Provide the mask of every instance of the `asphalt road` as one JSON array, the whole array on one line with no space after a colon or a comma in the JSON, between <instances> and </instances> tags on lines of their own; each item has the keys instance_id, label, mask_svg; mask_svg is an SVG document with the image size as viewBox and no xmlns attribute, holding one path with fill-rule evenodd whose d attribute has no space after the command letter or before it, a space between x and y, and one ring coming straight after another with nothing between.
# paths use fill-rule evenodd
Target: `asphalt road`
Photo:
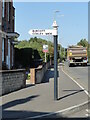
<instances>
[{"instance_id":1,"label":"asphalt road","mask_svg":"<svg viewBox=\"0 0 90 120\"><path fill-rule=\"evenodd\" d=\"M68 63L66 62L65 61L65 66L63 67L64 71L68 74L77 82L86 90L88 91L89 87L89 76L88 75L89 71L87 70L89 70L89 66L80 66L68 67Z\"/></svg>"}]
</instances>

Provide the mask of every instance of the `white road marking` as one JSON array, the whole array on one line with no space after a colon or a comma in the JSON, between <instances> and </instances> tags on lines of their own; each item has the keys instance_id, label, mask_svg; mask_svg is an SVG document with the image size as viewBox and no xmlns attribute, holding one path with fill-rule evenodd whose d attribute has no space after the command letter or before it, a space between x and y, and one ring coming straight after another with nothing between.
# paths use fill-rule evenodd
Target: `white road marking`
<instances>
[{"instance_id":1,"label":"white road marking","mask_svg":"<svg viewBox=\"0 0 90 120\"><path fill-rule=\"evenodd\" d=\"M45 117L56 114L61 113L62 115L62 113L72 109L73 111L73 109L84 105L88 103L88 101L85 102L78 105L72 106L70 107L59 111L53 112L46 114L34 116L33 117L23 118L23 119L24 120L32 119L37 118ZM17 119L18 120L22 120L22 119Z\"/></svg>"},{"instance_id":2,"label":"white road marking","mask_svg":"<svg viewBox=\"0 0 90 120\"><path fill-rule=\"evenodd\" d=\"M88 117L90 115L86 114L84 114Z\"/></svg>"},{"instance_id":3,"label":"white road marking","mask_svg":"<svg viewBox=\"0 0 90 120\"><path fill-rule=\"evenodd\" d=\"M86 112L90 114L90 109L86 109Z\"/></svg>"},{"instance_id":4,"label":"white road marking","mask_svg":"<svg viewBox=\"0 0 90 120\"><path fill-rule=\"evenodd\" d=\"M86 112L89 112L88 108L87 110L86 108Z\"/></svg>"},{"instance_id":5,"label":"white road marking","mask_svg":"<svg viewBox=\"0 0 90 120\"><path fill-rule=\"evenodd\" d=\"M64 73L65 74L72 80L82 89L83 89L86 94L90 97L90 95L86 89L85 91L85 88L81 86L78 82L75 82L77 81L73 78L62 69L62 70Z\"/></svg>"}]
</instances>

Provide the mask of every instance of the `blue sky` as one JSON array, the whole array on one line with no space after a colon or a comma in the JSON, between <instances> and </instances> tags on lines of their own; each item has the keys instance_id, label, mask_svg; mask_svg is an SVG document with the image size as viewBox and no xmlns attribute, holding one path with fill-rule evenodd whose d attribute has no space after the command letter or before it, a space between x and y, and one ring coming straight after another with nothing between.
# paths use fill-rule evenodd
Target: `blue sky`
<instances>
[{"instance_id":1,"label":"blue sky","mask_svg":"<svg viewBox=\"0 0 90 120\"><path fill-rule=\"evenodd\" d=\"M52 27L54 12L55 10L59 10L60 11L56 16L56 20L59 26L58 35L59 33L59 41L62 45L62 46L66 47L69 45L76 44L80 39L84 38L88 39L88 3L82 2L44 2L33 2L35 3L29 2L16 2L15 1L14 6L16 9L16 23L15 27L16 31L20 33L19 41L20 40L25 40L23 39L29 40L30 36L31 37L28 33L29 30L32 29L36 28L41 29L51 29ZM53 42L52 37L43 37L46 38L48 41L49 39ZM65 17L60 17L60 14L63 14L64 16Z\"/></svg>"}]
</instances>

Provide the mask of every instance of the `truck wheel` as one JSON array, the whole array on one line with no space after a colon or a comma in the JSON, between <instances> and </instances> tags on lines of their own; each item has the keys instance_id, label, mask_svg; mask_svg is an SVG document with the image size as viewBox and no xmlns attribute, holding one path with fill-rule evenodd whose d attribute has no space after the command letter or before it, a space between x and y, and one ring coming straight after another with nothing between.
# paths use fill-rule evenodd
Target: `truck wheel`
<instances>
[{"instance_id":1,"label":"truck wheel","mask_svg":"<svg viewBox=\"0 0 90 120\"><path fill-rule=\"evenodd\" d=\"M83 63L85 64L82 64L82 66L87 66L87 63Z\"/></svg>"},{"instance_id":2,"label":"truck wheel","mask_svg":"<svg viewBox=\"0 0 90 120\"><path fill-rule=\"evenodd\" d=\"M85 66L87 66L87 63L85 63Z\"/></svg>"}]
</instances>

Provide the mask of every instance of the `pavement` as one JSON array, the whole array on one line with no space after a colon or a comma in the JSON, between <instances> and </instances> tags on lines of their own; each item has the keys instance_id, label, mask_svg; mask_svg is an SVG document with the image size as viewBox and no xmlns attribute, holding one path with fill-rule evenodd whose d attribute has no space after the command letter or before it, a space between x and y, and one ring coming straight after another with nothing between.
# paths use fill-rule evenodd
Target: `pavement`
<instances>
[{"instance_id":1,"label":"pavement","mask_svg":"<svg viewBox=\"0 0 90 120\"><path fill-rule=\"evenodd\" d=\"M2 114L3 120L5 119L8 120L12 119L19 120L26 120L40 118L60 118L68 118L77 116L78 117L88 118L88 116L79 116L79 114L80 110L84 111L84 110L88 109L88 95L86 94L84 89L83 89L72 80L65 72L62 65L58 66L58 99L56 102L54 99L54 71L53 67L49 68L46 73L43 81L41 84L37 84L32 86L28 84L29 85L25 88L20 90L3 96L2 99Z\"/></svg>"}]
</instances>

